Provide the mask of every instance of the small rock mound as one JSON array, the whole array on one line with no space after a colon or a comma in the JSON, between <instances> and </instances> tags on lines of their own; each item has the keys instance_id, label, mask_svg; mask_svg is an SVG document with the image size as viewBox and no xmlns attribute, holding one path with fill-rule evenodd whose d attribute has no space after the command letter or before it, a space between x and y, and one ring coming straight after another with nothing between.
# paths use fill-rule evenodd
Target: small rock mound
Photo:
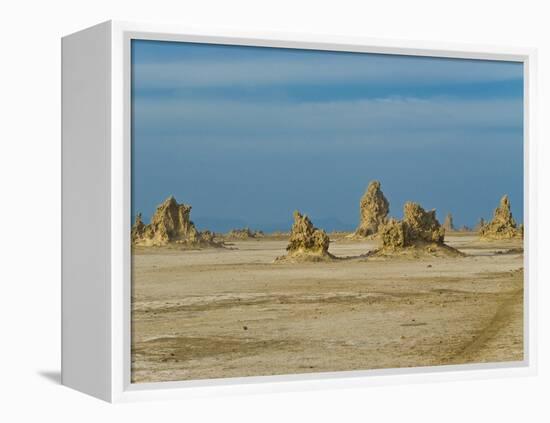
<instances>
[{"instance_id":1,"label":"small rock mound","mask_svg":"<svg viewBox=\"0 0 550 423\"><path fill-rule=\"evenodd\" d=\"M479 229L480 239L500 239L523 238L523 225L518 226L512 215L510 207L510 201L507 194L501 198L499 206L495 209L493 219L489 223L485 224Z\"/></svg>"},{"instance_id":2,"label":"small rock mound","mask_svg":"<svg viewBox=\"0 0 550 423\"><path fill-rule=\"evenodd\" d=\"M453 218L451 213L448 213L445 218L445 220L442 226L447 232L454 231L455 229L453 221Z\"/></svg>"},{"instance_id":3,"label":"small rock mound","mask_svg":"<svg viewBox=\"0 0 550 423\"><path fill-rule=\"evenodd\" d=\"M423 253L436 256L449 256L447 255L459 256L463 254L457 250L444 244L445 229L441 226L436 217L435 210L427 211L422 208L418 203L408 202L404 205L403 220L390 219L387 223L380 228L381 247L370 255L379 256L412 255L417 256Z\"/></svg>"},{"instance_id":4,"label":"small rock mound","mask_svg":"<svg viewBox=\"0 0 550 423\"><path fill-rule=\"evenodd\" d=\"M215 242L213 234L207 231L201 233L196 229L194 224L190 219L191 206L184 204L178 204L174 197L170 196L162 204L158 206L151 220L150 224L146 225L143 223L141 213L137 214L135 223L132 229L132 242L134 245L149 246L163 246L173 243L182 244L186 246L195 247L215 246L220 247L220 243Z\"/></svg>"},{"instance_id":5,"label":"small rock mound","mask_svg":"<svg viewBox=\"0 0 550 423\"><path fill-rule=\"evenodd\" d=\"M233 240L243 240L260 238L264 236L264 232L256 230L252 231L250 228L246 227L242 228L233 229L224 235L224 239Z\"/></svg>"},{"instance_id":6,"label":"small rock mound","mask_svg":"<svg viewBox=\"0 0 550 423\"><path fill-rule=\"evenodd\" d=\"M325 231L314 227L307 215L302 215L299 211L294 211L294 222L292 226L289 242L286 249L288 253L284 256L278 257L275 261L289 261L293 262L314 261L323 261L335 258L328 251L330 241L328 236Z\"/></svg>"},{"instance_id":7,"label":"small rock mound","mask_svg":"<svg viewBox=\"0 0 550 423\"><path fill-rule=\"evenodd\" d=\"M360 201L360 222L359 226L354 234L355 237L367 237L376 235L378 232L380 227L386 223L389 210L389 203L380 188L380 182L375 180L370 182L366 191Z\"/></svg>"}]
</instances>

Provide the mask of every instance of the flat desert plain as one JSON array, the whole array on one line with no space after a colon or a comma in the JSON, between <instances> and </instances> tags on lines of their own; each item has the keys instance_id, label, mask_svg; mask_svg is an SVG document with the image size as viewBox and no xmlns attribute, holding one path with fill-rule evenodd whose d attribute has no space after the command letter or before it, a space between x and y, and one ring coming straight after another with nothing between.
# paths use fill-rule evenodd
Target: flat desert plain
<instances>
[{"instance_id":1,"label":"flat desert plain","mask_svg":"<svg viewBox=\"0 0 550 423\"><path fill-rule=\"evenodd\" d=\"M317 263L272 263L275 258L284 254L287 241L268 237L234 242L223 249L181 250L174 248L133 247L132 292L132 380L137 383L197 379L308 373L473 363L519 361L523 359L523 257L521 240L499 241L478 241L477 233L446 235L446 243L466 253L466 257L365 258L364 253L377 247L376 241L353 241L342 238L332 240L329 251L343 260Z\"/></svg>"}]
</instances>

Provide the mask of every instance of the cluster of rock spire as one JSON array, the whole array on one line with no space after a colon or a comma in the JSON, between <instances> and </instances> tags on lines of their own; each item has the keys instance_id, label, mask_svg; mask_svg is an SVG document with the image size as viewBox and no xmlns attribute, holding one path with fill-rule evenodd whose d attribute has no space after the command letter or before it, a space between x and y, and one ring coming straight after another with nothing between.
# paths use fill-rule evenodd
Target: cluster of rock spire
<instances>
[{"instance_id":1,"label":"cluster of rock spire","mask_svg":"<svg viewBox=\"0 0 550 423\"><path fill-rule=\"evenodd\" d=\"M501 198L499 206L494 211L493 219L489 223L481 222L479 230L480 237L483 239L498 239L523 238L523 225L518 226L512 215L510 207L510 201L507 195L505 195Z\"/></svg>"},{"instance_id":2,"label":"cluster of rock spire","mask_svg":"<svg viewBox=\"0 0 550 423\"><path fill-rule=\"evenodd\" d=\"M199 232L190 218L191 206L177 203L174 197L170 196L162 204L158 206L149 224L144 224L140 213L137 214L136 219L131 232L132 243L136 245L151 246L164 246L170 243L183 244L190 246L221 246L221 244L214 241L214 236L210 231Z\"/></svg>"},{"instance_id":3,"label":"cluster of rock spire","mask_svg":"<svg viewBox=\"0 0 550 423\"><path fill-rule=\"evenodd\" d=\"M433 250L440 247L451 248L444 244L445 232L455 230L452 215L448 213L442 226L437 219L435 210L426 211L420 204L412 202L405 203L403 211L403 219L389 218L389 202L382 191L380 181L371 181L360 201L360 222L352 238L377 238L380 242L380 251L386 253L412 248ZM177 203L174 197L170 195L156 210L149 224L145 224L142 220L141 213L137 215L131 234L133 244L147 246L164 246L172 243L195 247L221 247L223 243L216 241L213 233L209 231L198 231L190 218L191 206ZM287 255L278 259L299 260L317 260L335 258L328 251L330 242L329 237L324 230L315 227L308 216L295 211L293 223L287 248ZM492 220L486 224L482 218L477 228L481 239L505 239L523 237L523 225L518 226L511 213L509 197L505 195L496 209ZM263 233L246 228L230 232L228 236L238 239L261 237Z\"/></svg>"},{"instance_id":4,"label":"cluster of rock spire","mask_svg":"<svg viewBox=\"0 0 550 423\"><path fill-rule=\"evenodd\" d=\"M335 258L328 251L330 241L329 237L325 231L314 227L311 221L307 215L302 215L298 210L293 213L294 218L294 222L292 226L288 245L286 246L287 255L276 259L279 261L283 260L296 261L319 261L325 259L330 259Z\"/></svg>"}]
</instances>

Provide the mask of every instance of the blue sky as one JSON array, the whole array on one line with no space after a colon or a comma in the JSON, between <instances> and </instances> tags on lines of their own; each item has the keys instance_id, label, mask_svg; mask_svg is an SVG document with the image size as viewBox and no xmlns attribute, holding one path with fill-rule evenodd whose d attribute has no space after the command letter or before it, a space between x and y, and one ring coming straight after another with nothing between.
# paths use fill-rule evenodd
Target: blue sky
<instances>
[{"instance_id":1,"label":"blue sky","mask_svg":"<svg viewBox=\"0 0 550 423\"><path fill-rule=\"evenodd\" d=\"M474 225L479 217L490 218L502 194L510 194L513 214L520 223L523 219L523 69L521 63L284 49L133 40L132 47L132 213L141 212L147 219L168 195L193 206L192 218L199 228L223 231L240 225L266 230L288 230L295 208L309 214L315 224L328 230L351 230L358 224L358 202L370 180L379 179L390 204L390 214L400 218L404 201L416 201L428 209L435 208L440 221L450 211L457 225Z\"/></svg>"}]
</instances>

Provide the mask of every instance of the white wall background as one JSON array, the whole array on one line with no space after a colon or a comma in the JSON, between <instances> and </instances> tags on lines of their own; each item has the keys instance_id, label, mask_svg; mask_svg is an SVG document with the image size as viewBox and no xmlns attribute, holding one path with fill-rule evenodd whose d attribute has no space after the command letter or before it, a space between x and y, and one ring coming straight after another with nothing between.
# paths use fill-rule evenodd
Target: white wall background
<instances>
[{"instance_id":1,"label":"white wall background","mask_svg":"<svg viewBox=\"0 0 550 423\"><path fill-rule=\"evenodd\" d=\"M544 181L549 179L548 153L550 97L550 40L549 9L545 1L465 0L460 1L422 0L381 1L323 0L201 0L37 1L20 0L2 2L0 32L0 143L0 329L0 420L7 422L20 421L106 422L177 421L255 421L270 422L317 421L326 422L371 421L444 422L511 421L550 422L550 368L548 286L548 246L540 241L539 303L540 375L532 378L463 382L236 397L180 402L148 403L112 406L59 386L60 335L60 36L109 19L181 23L186 25L413 39L499 44L537 47L539 51L539 118L540 218L550 217L548 190ZM538 231L540 240L549 238L548 223L541 219Z\"/></svg>"}]
</instances>

